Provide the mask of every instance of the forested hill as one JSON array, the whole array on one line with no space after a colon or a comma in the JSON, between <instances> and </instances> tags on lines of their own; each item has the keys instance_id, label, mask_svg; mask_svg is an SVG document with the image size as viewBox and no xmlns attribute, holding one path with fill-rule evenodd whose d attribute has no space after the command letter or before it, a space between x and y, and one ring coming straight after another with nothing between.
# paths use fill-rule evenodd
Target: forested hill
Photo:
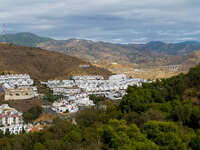
<instances>
[{"instance_id":1,"label":"forested hill","mask_svg":"<svg viewBox=\"0 0 200 150\"><path fill-rule=\"evenodd\" d=\"M0 149L12 150L96 150L175 150L199 150L200 148L200 99L200 65L191 69L188 74L181 74L177 76L152 83L146 83L141 87L132 86L128 88L127 93L119 105L112 104L112 102L106 102L107 108L102 110L101 107L96 107L84 110L75 115L76 124L73 124L69 121L65 120L55 119L52 126L38 133L23 134L16 136L7 134L5 135L0 134Z\"/></svg>"},{"instance_id":2,"label":"forested hill","mask_svg":"<svg viewBox=\"0 0 200 150\"><path fill-rule=\"evenodd\" d=\"M32 47L36 47L38 43L45 42L53 39L50 38L37 36L37 35L27 32L20 32L22 33L10 34L5 35L5 38L6 42L11 43L17 45ZM0 42L4 41L3 38L2 34L0 37Z\"/></svg>"},{"instance_id":3,"label":"forested hill","mask_svg":"<svg viewBox=\"0 0 200 150\"><path fill-rule=\"evenodd\" d=\"M177 102L192 103L190 104L199 105L200 103L200 65L190 69L190 71L186 74L180 74L171 78L158 80L155 82L148 84L150 83L144 83L142 87L138 87L134 86L133 87L129 87L127 91L128 93L123 99L123 100L120 106L122 112L127 113L131 111L134 111L140 113L144 111L150 107L152 107L152 104L157 104L155 103L163 104L176 101Z\"/></svg>"}]
</instances>

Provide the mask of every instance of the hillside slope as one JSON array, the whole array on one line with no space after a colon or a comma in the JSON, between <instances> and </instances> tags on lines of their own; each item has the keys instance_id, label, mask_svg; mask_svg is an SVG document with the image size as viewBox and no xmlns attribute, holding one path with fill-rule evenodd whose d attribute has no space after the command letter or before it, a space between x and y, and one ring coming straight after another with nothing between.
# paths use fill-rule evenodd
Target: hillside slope
<instances>
[{"instance_id":1,"label":"hillside slope","mask_svg":"<svg viewBox=\"0 0 200 150\"><path fill-rule=\"evenodd\" d=\"M34 78L41 80L53 79L58 78L69 78L73 75L85 75L92 74L90 75L97 74L102 75L106 77L106 76L110 75L110 72L106 70L97 67L91 66L88 68L80 68L80 65L89 64L84 61L81 60L74 57L68 56L61 53L54 52L50 52L46 50L42 50L38 48L32 48L13 45L6 45L0 44L0 72L3 72L7 71L17 73L28 73Z\"/></svg>"},{"instance_id":2,"label":"hillside slope","mask_svg":"<svg viewBox=\"0 0 200 150\"><path fill-rule=\"evenodd\" d=\"M22 33L10 34L5 35L5 38L6 42L11 43L17 45L25 46L34 47L39 43L44 42L51 40L52 40L51 38L43 37L38 36L34 34L26 32L20 32ZM2 34L0 37L0 42L4 41L3 40Z\"/></svg>"},{"instance_id":3,"label":"hillside slope","mask_svg":"<svg viewBox=\"0 0 200 150\"><path fill-rule=\"evenodd\" d=\"M88 61L89 59L92 63L101 61L99 62L105 61L109 63L116 62L121 64L128 63L135 64L143 66L155 66L162 65L179 64L179 59L177 57L186 55L192 52L200 49L200 42L194 41L187 41L179 43L166 43L158 41L154 41L144 44L118 44L103 42L97 42L89 40L80 40L76 39L62 40L55 40L50 38L42 37L36 35L31 33L25 32L14 34L8 34L5 36L8 43L12 43L14 44L32 47L40 47L49 50L62 52L72 56L75 56ZM0 43L2 40L2 36L0 36Z\"/></svg>"},{"instance_id":4,"label":"hillside slope","mask_svg":"<svg viewBox=\"0 0 200 150\"><path fill-rule=\"evenodd\" d=\"M89 40L80 40L76 39L64 40L56 40L48 38L44 38L30 33L19 33L12 35L6 35L8 42L23 45L34 47L39 47L46 50L60 52L74 57L74 56L83 60L91 62L95 66L107 69L114 73L127 73L131 76L143 78L153 78L151 79L160 78L164 78L169 77L181 72L186 72L191 67L197 64L196 62L200 62L200 56L197 54L200 49L200 42L194 41L187 41L180 43L166 43L158 41L155 41L144 44L118 44L102 42L97 42ZM177 72L172 71L168 69L163 69L163 66L167 68L171 65L181 65L181 69ZM138 73L134 73L137 69L142 70Z\"/></svg>"},{"instance_id":5,"label":"hillside slope","mask_svg":"<svg viewBox=\"0 0 200 150\"><path fill-rule=\"evenodd\" d=\"M72 40L58 41L55 40L43 42L37 45L37 46L48 50L61 52L73 56L87 60L98 65L102 65L107 66L104 68L110 68L110 64L115 63L121 64L126 67L128 63L133 68L140 68L156 66L164 66L171 65L182 64L185 56L195 51L200 50L200 43L191 41L187 42L172 44L168 44L161 42L152 42L145 44L117 44L101 42L97 42L86 40L82 40L70 39Z\"/></svg>"}]
</instances>

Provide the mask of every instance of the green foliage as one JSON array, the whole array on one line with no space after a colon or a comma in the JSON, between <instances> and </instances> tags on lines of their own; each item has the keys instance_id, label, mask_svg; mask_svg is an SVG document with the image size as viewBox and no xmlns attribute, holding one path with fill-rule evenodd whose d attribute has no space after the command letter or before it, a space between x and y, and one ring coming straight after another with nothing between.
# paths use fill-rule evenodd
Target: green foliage
<instances>
[{"instance_id":1,"label":"green foliage","mask_svg":"<svg viewBox=\"0 0 200 150\"><path fill-rule=\"evenodd\" d=\"M186 124L189 126L195 129L196 129L200 128L200 110L199 106L193 106L192 109L192 113L190 117L189 122Z\"/></svg>"},{"instance_id":2,"label":"green foliage","mask_svg":"<svg viewBox=\"0 0 200 150\"><path fill-rule=\"evenodd\" d=\"M91 101L92 100L94 103L95 104L99 104L99 102L102 102L106 100L107 99L103 96L90 95L89 97Z\"/></svg>"},{"instance_id":3,"label":"green foliage","mask_svg":"<svg viewBox=\"0 0 200 150\"><path fill-rule=\"evenodd\" d=\"M158 146L152 142L150 141L141 133L139 128L134 124L131 124L129 127L126 123L126 121L122 120L121 121L117 120L110 120L108 124L99 129L101 140L104 144L108 146L108 148L113 148L117 150L130 149L140 149L157 150L158 148Z\"/></svg>"},{"instance_id":4,"label":"green foliage","mask_svg":"<svg viewBox=\"0 0 200 150\"><path fill-rule=\"evenodd\" d=\"M182 122L184 124L188 124L186 123L190 122L191 114L192 116L192 108L193 108L191 103L188 104L188 103L184 104L180 104L175 107L175 115L178 121Z\"/></svg>"},{"instance_id":5,"label":"green foliage","mask_svg":"<svg viewBox=\"0 0 200 150\"><path fill-rule=\"evenodd\" d=\"M172 149L176 150L177 149L185 150L187 149L187 145L184 142L179 132L180 132L177 125L171 122L162 122L154 121L150 121L144 124L144 132L147 136L149 140L150 139L156 143L158 146L159 144L160 149Z\"/></svg>"},{"instance_id":6,"label":"green foliage","mask_svg":"<svg viewBox=\"0 0 200 150\"><path fill-rule=\"evenodd\" d=\"M6 42L18 45L33 47L38 46L36 45L42 42L45 42L51 40L50 38L40 37L31 33L27 33L23 32L25 33L9 34L7 34L6 37ZM2 40L1 35L0 37L0 43Z\"/></svg>"},{"instance_id":7,"label":"green foliage","mask_svg":"<svg viewBox=\"0 0 200 150\"><path fill-rule=\"evenodd\" d=\"M84 127L88 127L93 125L94 123L99 121L100 119L100 115L99 111L98 111L94 109L87 109L83 111L78 113L76 116L76 120L79 125Z\"/></svg>"},{"instance_id":8,"label":"green foliage","mask_svg":"<svg viewBox=\"0 0 200 150\"><path fill-rule=\"evenodd\" d=\"M25 122L30 122L38 118L41 114L43 110L42 107L38 106L37 106L30 108L28 111L23 113L23 117Z\"/></svg>"},{"instance_id":9,"label":"green foliage","mask_svg":"<svg viewBox=\"0 0 200 150\"><path fill-rule=\"evenodd\" d=\"M57 100L64 97L62 96L64 95L52 95L54 94L50 91L51 92L47 92L43 97L43 100L46 102L51 102L52 103Z\"/></svg>"},{"instance_id":10,"label":"green foliage","mask_svg":"<svg viewBox=\"0 0 200 150\"><path fill-rule=\"evenodd\" d=\"M195 136L192 138L191 145L192 149L196 150L200 150L200 141L199 143L200 139L200 130L198 129Z\"/></svg>"},{"instance_id":11,"label":"green foliage","mask_svg":"<svg viewBox=\"0 0 200 150\"><path fill-rule=\"evenodd\" d=\"M44 145L40 143L36 143L34 146L33 150L47 150Z\"/></svg>"},{"instance_id":12,"label":"green foliage","mask_svg":"<svg viewBox=\"0 0 200 150\"><path fill-rule=\"evenodd\" d=\"M7 132L6 135L0 134L0 149L17 150L80 150L101 150L99 149L107 150L111 149L118 150L194 150L200 150L200 108L198 102L193 101L193 98L197 99L199 91L200 79L200 66L197 66L197 68L191 69L189 73L185 75L182 74L172 78L158 81L154 83L144 83L141 87L133 86L128 88L127 93L124 97L119 106L114 105L109 102L106 105L106 109L99 109L95 107L78 112L74 117L76 125L66 120L55 119L51 127L45 129L39 133L31 133L29 134L23 133L17 136L11 135ZM24 118L26 122L30 122L38 117L42 111L42 108L34 107L24 114ZM44 96L44 100L53 102L56 98L49 92ZM91 96L91 98L98 103L104 98Z\"/></svg>"}]
</instances>

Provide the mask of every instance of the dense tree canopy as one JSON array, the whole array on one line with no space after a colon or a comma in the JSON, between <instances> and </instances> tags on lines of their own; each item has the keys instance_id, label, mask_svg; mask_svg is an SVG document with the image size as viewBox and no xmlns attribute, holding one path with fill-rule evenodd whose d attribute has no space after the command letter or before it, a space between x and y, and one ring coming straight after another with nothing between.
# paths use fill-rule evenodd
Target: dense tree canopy
<instances>
[{"instance_id":1,"label":"dense tree canopy","mask_svg":"<svg viewBox=\"0 0 200 150\"><path fill-rule=\"evenodd\" d=\"M65 120L55 119L51 127L47 128L40 132L27 134L23 133L19 135L12 135L8 134L4 135L0 132L0 150L82 150L164 150L200 150L200 89L200 66L191 69L188 74L183 74L167 79L159 80L152 83L144 83L141 87L133 86L128 88L127 93L123 98L119 106L111 103L106 103L106 109L101 109L97 107L86 109L77 113L75 117L76 124L73 124L69 121ZM26 122L34 120L42 110L39 108L33 108L23 115ZM92 97L97 103L103 99L98 97ZM46 98L49 98L53 100L49 94Z\"/></svg>"}]
</instances>

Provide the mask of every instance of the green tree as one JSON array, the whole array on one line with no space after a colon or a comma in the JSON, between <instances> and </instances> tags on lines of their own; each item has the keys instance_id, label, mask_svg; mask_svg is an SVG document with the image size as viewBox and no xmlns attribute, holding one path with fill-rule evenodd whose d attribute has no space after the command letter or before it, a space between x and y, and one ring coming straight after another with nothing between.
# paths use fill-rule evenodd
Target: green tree
<instances>
[{"instance_id":1,"label":"green tree","mask_svg":"<svg viewBox=\"0 0 200 150\"><path fill-rule=\"evenodd\" d=\"M36 143L35 145L34 143L34 147L33 150L47 150L44 145L40 143Z\"/></svg>"},{"instance_id":2,"label":"green tree","mask_svg":"<svg viewBox=\"0 0 200 150\"><path fill-rule=\"evenodd\" d=\"M185 144L180 134L181 131L180 131L177 125L171 122L166 122L154 121L150 121L144 124L144 132L147 136L147 138L153 141L158 145L159 145L160 149L168 149L175 150L179 149L182 150L186 150L188 146L186 142Z\"/></svg>"},{"instance_id":3,"label":"green tree","mask_svg":"<svg viewBox=\"0 0 200 150\"><path fill-rule=\"evenodd\" d=\"M99 128L99 134L101 138L102 143L104 144L109 148L113 148L117 150L130 149L140 149L157 150L158 148L155 144L147 139L140 131L135 124L127 125L125 120L121 120L121 121L114 119L115 120L110 120L108 124L103 126L102 128Z\"/></svg>"},{"instance_id":4,"label":"green tree","mask_svg":"<svg viewBox=\"0 0 200 150\"><path fill-rule=\"evenodd\" d=\"M191 142L191 146L193 150L200 150L200 141L199 143L200 139L200 130L199 129L196 131L196 135L192 138Z\"/></svg>"},{"instance_id":5,"label":"green tree","mask_svg":"<svg viewBox=\"0 0 200 150\"><path fill-rule=\"evenodd\" d=\"M184 124L188 123L190 120L192 113L192 109L193 107L191 103L187 103L185 104L179 104L179 105L175 107L175 117L176 117L178 121L182 122Z\"/></svg>"},{"instance_id":6,"label":"green tree","mask_svg":"<svg viewBox=\"0 0 200 150\"><path fill-rule=\"evenodd\" d=\"M25 122L30 122L38 118L41 114L43 110L42 107L38 106L37 106L30 108L27 112L23 113L23 117Z\"/></svg>"}]
</instances>

